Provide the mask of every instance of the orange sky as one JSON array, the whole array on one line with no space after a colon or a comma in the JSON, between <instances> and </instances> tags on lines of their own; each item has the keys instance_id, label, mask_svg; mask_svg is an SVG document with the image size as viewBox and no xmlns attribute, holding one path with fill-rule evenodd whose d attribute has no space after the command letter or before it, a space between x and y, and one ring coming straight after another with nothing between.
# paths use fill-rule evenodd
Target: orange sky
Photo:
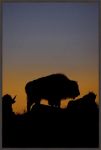
<instances>
[{"instance_id":1,"label":"orange sky","mask_svg":"<svg viewBox=\"0 0 101 150\"><path fill-rule=\"evenodd\" d=\"M11 94L12 96L12 97L16 95L17 95L16 99L16 103L13 106L14 111L20 113L22 113L25 109L26 111L26 96L25 89L24 89L27 82L29 81L37 78L40 77L41 72L32 75L30 71L28 76L28 74L26 75L14 72L10 72L10 73L7 74L6 72L4 76L3 77L3 95L7 93ZM92 72L90 73L85 72L85 75L83 71L80 75L79 77L79 74L75 72L76 73L72 73L68 75L68 77L74 80L78 81L80 92L81 93L79 97L77 98L81 97L86 94L90 91L94 91L97 95L96 100L97 103L99 103L99 93L98 88L99 90L98 85L98 78L97 71L92 77ZM65 107L67 105L67 101L63 101L62 103L62 107ZM50 74L50 72L49 74L47 70L47 73L43 73L43 76ZM67 75L66 72L65 74Z\"/></svg>"}]
</instances>

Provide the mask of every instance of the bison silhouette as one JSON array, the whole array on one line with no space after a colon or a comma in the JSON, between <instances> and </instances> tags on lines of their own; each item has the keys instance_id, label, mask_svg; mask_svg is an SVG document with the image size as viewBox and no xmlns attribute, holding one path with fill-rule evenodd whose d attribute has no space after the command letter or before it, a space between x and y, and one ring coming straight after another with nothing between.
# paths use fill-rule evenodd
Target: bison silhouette
<instances>
[{"instance_id":1,"label":"bison silhouette","mask_svg":"<svg viewBox=\"0 0 101 150\"><path fill-rule=\"evenodd\" d=\"M95 101L96 97L96 94L93 92L89 92L89 93L85 95L81 98L74 100L76 101L71 101L69 102L67 107L68 109L69 110L74 112L75 111L89 111L94 110L92 111L97 110L97 106L98 107Z\"/></svg>"},{"instance_id":2,"label":"bison silhouette","mask_svg":"<svg viewBox=\"0 0 101 150\"><path fill-rule=\"evenodd\" d=\"M73 98L73 99L79 95L80 95L79 89L78 85L76 81L71 80L68 78L63 74L52 74L50 75L49 75L45 77L39 78L35 80L31 81L26 84L25 89L27 96L27 111L30 111L30 108L33 103L40 104L41 99L46 99L48 100L48 104L54 107L54 106L56 107L60 107L60 103L61 99L72 98Z\"/></svg>"},{"instance_id":3,"label":"bison silhouette","mask_svg":"<svg viewBox=\"0 0 101 150\"><path fill-rule=\"evenodd\" d=\"M7 94L3 96L2 99L2 112L4 119L6 117L7 119L8 116L12 116L14 113L12 109L12 103L13 105L16 101L15 102L16 95L13 99L11 96L12 95Z\"/></svg>"}]
</instances>

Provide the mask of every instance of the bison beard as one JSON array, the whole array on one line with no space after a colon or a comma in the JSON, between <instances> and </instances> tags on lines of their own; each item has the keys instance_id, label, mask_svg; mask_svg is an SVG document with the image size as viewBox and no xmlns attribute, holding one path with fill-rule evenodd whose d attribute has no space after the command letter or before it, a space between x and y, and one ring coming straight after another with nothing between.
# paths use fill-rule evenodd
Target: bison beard
<instances>
[{"instance_id":1,"label":"bison beard","mask_svg":"<svg viewBox=\"0 0 101 150\"><path fill-rule=\"evenodd\" d=\"M61 99L72 98L73 98L73 99L79 95L80 95L79 89L78 85L76 81L73 81L67 78L65 75L61 74L53 74L51 75L37 79L27 83L25 87L25 89L27 96L27 111L30 111L30 108L33 103L40 104L41 99L47 99L49 104L49 105L53 106L60 107L60 103Z\"/></svg>"}]
</instances>

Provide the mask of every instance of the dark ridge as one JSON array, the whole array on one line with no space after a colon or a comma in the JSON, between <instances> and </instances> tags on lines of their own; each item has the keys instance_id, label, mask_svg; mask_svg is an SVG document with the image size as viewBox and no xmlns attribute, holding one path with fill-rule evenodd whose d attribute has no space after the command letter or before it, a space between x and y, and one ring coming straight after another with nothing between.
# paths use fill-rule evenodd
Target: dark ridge
<instances>
[{"instance_id":1,"label":"dark ridge","mask_svg":"<svg viewBox=\"0 0 101 150\"><path fill-rule=\"evenodd\" d=\"M27 112L21 115L15 115L11 110L9 114L5 113L10 107L6 106L6 110L4 105L3 109L3 115L2 144L3 148L98 148L99 146L99 110L95 102L96 96L93 92L91 92L81 98L74 101L70 101L67 107L68 108L63 109L56 107L49 106L38 104L33 105L33 106L30 112ZM12 103L9 104L12 105Z\"/></svg>"}]
</instances>

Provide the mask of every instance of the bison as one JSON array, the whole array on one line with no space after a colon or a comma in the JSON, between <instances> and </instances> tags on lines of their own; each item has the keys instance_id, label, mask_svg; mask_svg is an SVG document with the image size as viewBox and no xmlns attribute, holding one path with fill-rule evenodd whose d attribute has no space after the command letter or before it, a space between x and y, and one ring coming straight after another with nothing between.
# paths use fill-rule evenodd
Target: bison
<instances>
[{"instance_id":1,"label":"bison","mask_svg":"<svg viewBox=\"0 0 101 150\"><path fill-rule=\"evenodd\" d=\"M93 111L97 109L97 105L95 101L96 97L96 94L93 92L89 92L89 93L85 95L81 98L77 99L74 101L70 101L68 104L67 109L73 111L89 111L93 110Z\"/></svg>"},{"instance_id":2,"label":"bison","mask_svg":"<svg viewBox=\"0 0 101 150\"><path fill-rule=\"evenodd\" d=\"M52 74L50 75L49 75L45 77L39 78L35 80L31 81L26 84L25 89L27 96L27 110L30 111L30 108L33 103L39 104L42 98L43 99L47 99L49 105L59 107L60 105L60 103L61 99L72 98L73 98L73 99L79 95L80 95L79 89L78 85L76 81L71 80L68 78L63 74Z\"/></svg>"},{"instance_id":3,"label":"bison","mask_svg":"<svg viewBox=\"0 0 101 150\"><path fill-rule=\"evenodd\" d=\"M7 117L13 115L12 104L16 103L15 102L16 95L13 99L11 96L12 95L7 94L3 96L2 99L2 113L4 117Z\"/></svg>"}]
</instances>

